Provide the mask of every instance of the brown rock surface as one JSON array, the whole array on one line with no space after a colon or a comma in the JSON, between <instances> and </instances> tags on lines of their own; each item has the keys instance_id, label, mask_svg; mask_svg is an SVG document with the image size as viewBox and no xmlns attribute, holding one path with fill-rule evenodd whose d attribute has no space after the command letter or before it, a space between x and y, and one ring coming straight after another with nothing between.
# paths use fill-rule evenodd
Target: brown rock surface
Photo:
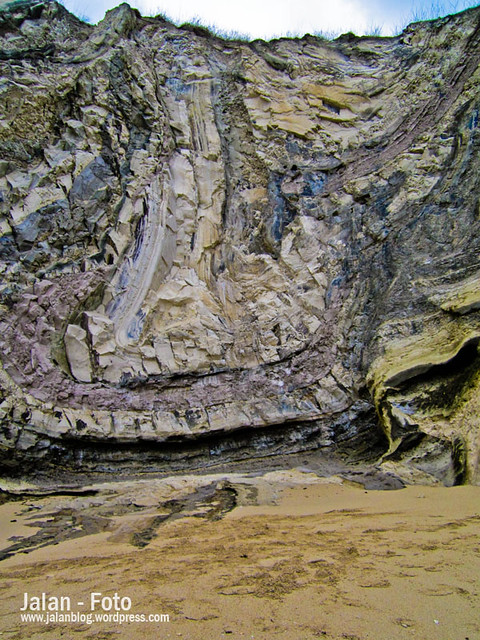
<instances>
[{"instance_id":1,"label":"brown rock surface","mask_svg":"<svg viewBox=\"0 0 480 640\"><path fill-rule=\"evenodd\" d=\"M405 478L434 476L447 484L478 481L478 410L480 315L479 263L480 9L432 22L415 24L393 39L344 36L332 42L309 36L265 42L226 42L199 28L178 28L159 18L144 18L124 4L113 10L95 27L82 23L55 2L15 2L1 11L0 175L1 367L1 456L10 473L124 473L188 467L319 447L356 459L380 460Z\"/></svg>"}]
</instances>

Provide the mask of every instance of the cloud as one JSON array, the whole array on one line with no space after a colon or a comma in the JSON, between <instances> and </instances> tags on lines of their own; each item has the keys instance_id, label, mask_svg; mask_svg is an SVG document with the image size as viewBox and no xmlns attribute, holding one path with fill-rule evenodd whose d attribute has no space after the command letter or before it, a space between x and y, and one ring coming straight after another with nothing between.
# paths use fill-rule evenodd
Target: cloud
<instances>
[{"instance_id":1,"label":"cloud","mask_svg":"<svg viewBox=\"0 0 480 640\"><path fill-rule=\"evenodd\" d=\"M242 0L235 2L225 2L225 0L204 0L200 3L196 0L177 0L173 2L166 0L136 0L133 4L144 13L164 13L176 21L186 21L199 16L204 24L212 24L224 30L234 30L250 34L254 37L270 37L291 32L302 34L309 32L324 31L337 31L341 33L351 30L360 32L368 28L368 16L360 0L283 0Z\"/></svg>"},{"instance_id":2,"label":"cloud","mask_svg":"<svg viewBox=\"0 0 480 640\"><path fill-rule=\"evenodd\" d=\"M91 23L96 23L104 17L106 11L120 3L109 0L59 0L70 12L83 19L88 19Z\"/></svg>"},{"instance_id":3,"label":"cloud","mask_svg":"<svg viewBox=\"0 0 480 640\"><path fill-rule=\"evenodd\" d=\"M240 0L234 2L223 0L130 0L130 4L145 15L164 14L177 23L186 22L199 17L202 24L215 26L223 30L240 32L255 38L270 38L279 35L327 32L343 33L351 31L359 35L381 28L384 34L391 34L415 19L431 18L479 4L476 0L404 0ZM95 23L104 17L105 11L119 4L122 0L60 0L70 11Z\"/></svg>"}]
</instances>

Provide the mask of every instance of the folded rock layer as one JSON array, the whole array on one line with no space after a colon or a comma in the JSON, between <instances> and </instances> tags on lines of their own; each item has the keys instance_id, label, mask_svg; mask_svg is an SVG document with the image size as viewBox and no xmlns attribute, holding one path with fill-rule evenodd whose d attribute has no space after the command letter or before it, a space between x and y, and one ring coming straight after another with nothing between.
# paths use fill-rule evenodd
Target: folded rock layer
<instances>
[{"instance_id":1,"label":"folded rock layer","mask_svg":"<svg viewBox=\"0 0 480 640\"><path fill-rule=\"evenodd\" d=\"M5 473L33 475L40 473L123 473L197 467L235 459L318 448L355 459L377 460L417 479L433 477L449 484L479 480L480 200L480 9L413 25L394 38L342 36L333 42L312 36L268 42L225 41L196 26L178 28L159 17L148 19L124 4L109 12L96 27L83 23L54 1L6 3L1 11L0 230L1 308L0 453Z\"/></svg>"}]
</instances>

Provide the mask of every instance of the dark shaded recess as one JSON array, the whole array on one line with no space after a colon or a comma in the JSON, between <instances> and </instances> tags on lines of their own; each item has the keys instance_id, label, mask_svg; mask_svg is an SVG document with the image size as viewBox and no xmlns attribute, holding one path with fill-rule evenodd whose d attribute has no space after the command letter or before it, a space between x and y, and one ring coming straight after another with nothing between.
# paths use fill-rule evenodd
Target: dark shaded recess
<instances>
[{"instance_id":1,"label":"dark shaded recess","mask_svg":"<svg viewBox=\"0 0 480 640\"><path fill-rule=\"evenodd\" d=\"M87 426L87 424L82 420L81 419L77 419L76 422L76 427L77 431L83 431Z\"/></svg>"},{"instance_id":2,"label":"dark shaded recess","mask_svg":"<svg viewBox=\"0 0 480 640\"><path fill-rule=\"evenodd\" d=\"M356 413L353 422L347 413L341 413L330 427L333 441L333 448L347 463L354 462L375 462L381 457L388 447L388 442L384 432L379 423L374 407L370 403L358 402L360 406L354 405L350 409Z\"/></svg>"},{"instance_id":3,"label":"dark shaded recess","mask_svg":"<svg viewBox=\"0 0 480 640\"><path fill-rule=\"evenodd\" d=\"M132 258L133 262L137 260L140 254L143 242L145 229L146 221L148 214L148 208L144 199L143 202L143 215L137 220L134 232L134 246Z\"/></svg>"},{"instance_id":4,"label":"dark shaded recess","mask_svg":"<svg viewBox=\"0 0 480 640\"><path fill-rule=\"evenodd\" d=\"M405 434L401 442L396 449L394 453L385 456L385 459L400 461L405 453L421 445L424 441L428 440L428 436L424 433L417 430L413 430L409 433Z\"/></svg>"},{"instance_id":5,"label":"dark shaded recess","mask_svg":"<svg viewBox=\"0 0 480 640\"><path fill-rule=\"evenodd\" d=\"M295 422L260 428L245 427L232 433L203 434L189 441L179 437L162 442L137 440L133 442L95 441L90 438L67 438L42 442L26 451L7 449L0 449L0 463L3 468L3 475L15 477L30 474L38 477L55 475L56 480L113 475L117 477L121 475L129 476L144 473L171 473L177 471L205 469L216 465L305 451L325 450L353 461L375 461L386 451L386 440L378 425L373 407L369 405L368 409L359 410L355 418L351 420L347 414L341 414L327 421Z\"/></svg>"},{"instance_id":6,"label":"dark shaded recess","mask_svg":"<svg viewBox=\"0 0 480 640\"><path fill-rule=\"evenodd\" d=\"M382 459L400 462L407 462L408 466L434 476L446 486L462 484L465 478L465 468L459 474L459 465L456 460L455 448L449 440L437 438L417 431L413 431L406 435L395 451Z\"/></svg>"},{"instance_id":7,"label":"dark shaded recess","mask_svg":"<svg viewBox=\"0 0 480 640\"><path fill-rule=\"evenodd\" d=\"M330 111L335 114L340 114L340 110L341 110L340 106L336 103L328 100L324 98L322 100L324 106Z\"/></svg>"},{"instance_id":8,"label":"dark shaded recess","mask_svg":"<svg viewBox=\"0 0 480 640\"><path fill-rule=\"evenodd\" d=\"M458 436L452 441L452 448L453 466L455 477L454 485L462 485L466 483L467 477L467 456L464 439Z\"/></svg>"},{"instance_id":9,"label":"dark shaded recess","mask_svg":"<svg viewBox=\"0 0 480 640\"><path fill-rule=\"evenodd\" d=\"M447 362L437 365L421 367L403 373L388 382L395 390L395 394L389 398L393 400L397 396L401 402L402 394L414 396L418 393L419 399L410 403L419 410L433 407L442 408L450 408L461 398L464 391L471 383L472 379L478 372L480 368L480 361L478 351L479 338L474 338L464 345L454 357ZM404 425L398 422L390 412L388 403L383 406L389 413L392 426L392 439L401 438L401 443L393 454L388 457L394 460L400 460L405 453L419 447L425 439L432 439L419 431L417 425ZM463 438L457 437L451 442L445 440L443 444L445 451L449 450L453 477L453 485L462 484L466 481L467 469L467 458Z\"/></svg>"},{"instance_id":10,"label":"dark shaded recess","mask_svg":"<svg viewBox=\"0 0 480 640\"><path fill-rule=\"evenodd\" d=\"M453 358L442 364L421 366L400 373L389 380L387 385L396 387L400 393L405 393L424 389L425 385L438 384L439 388L429 400L428 405L433 403L438 406L444 406L452 403L470 381L472 377L478 370L480 366L478 348L480 338L476 337L468 341Z\"/></svg>"},{"instance_id":11,"label":"dark shaded recess","mask_svg":"<svg viewBox=\"0 0 480 640\"><path fill-rule=\"evenodd\" d=\"M464 390L471 382L473 376L478 372L480 365L477 347L480 340L476 338L470 341L449 361L439 365L420 367L402 373L388 381L390 386L396 389L389 396L390 402L396 398L401 402L402 395L414 396L418 395L419 399L411 402L412 406L420 410L433 407L442 408L449 408L461 397ZM397 451L401 453L418 445L420 436L416 425L404 425L398 422L390 412L390 405L388 401L383 405L389 414L392 426L392 439L402 438L402 443ZM456 447L452 448L454 455ZM461 475L459 471L456 475Z\"/></svg>"}]
</instances>

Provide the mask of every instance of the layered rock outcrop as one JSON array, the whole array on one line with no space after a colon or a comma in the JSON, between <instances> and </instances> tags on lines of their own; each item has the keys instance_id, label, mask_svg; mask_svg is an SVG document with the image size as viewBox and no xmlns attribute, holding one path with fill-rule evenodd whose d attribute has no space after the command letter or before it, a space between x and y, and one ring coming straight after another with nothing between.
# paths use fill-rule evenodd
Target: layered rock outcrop
<instances>
[{"instance_id":1,"label":"layered rock outcrop","mask_svg":"<svg viewBox=\"0 0 480 640\"><path fill-rule=\"evenodd\" d=\"M145 18L125 4L113 10L96 27L84 24L55 2L13 2L0 13L1 37L0 205L1 313L1 456L8 473L121 472L186 467L223 460L321 447L357 458L367 456L436 476L446 483L478 482L480 325L479 206L480 10L474 9L433 22L413 24L395 38L343 36L332 42L313 37L249 43L220 40L199 27L178 28L160 18Z\"/></svg>"}]
</instances>

